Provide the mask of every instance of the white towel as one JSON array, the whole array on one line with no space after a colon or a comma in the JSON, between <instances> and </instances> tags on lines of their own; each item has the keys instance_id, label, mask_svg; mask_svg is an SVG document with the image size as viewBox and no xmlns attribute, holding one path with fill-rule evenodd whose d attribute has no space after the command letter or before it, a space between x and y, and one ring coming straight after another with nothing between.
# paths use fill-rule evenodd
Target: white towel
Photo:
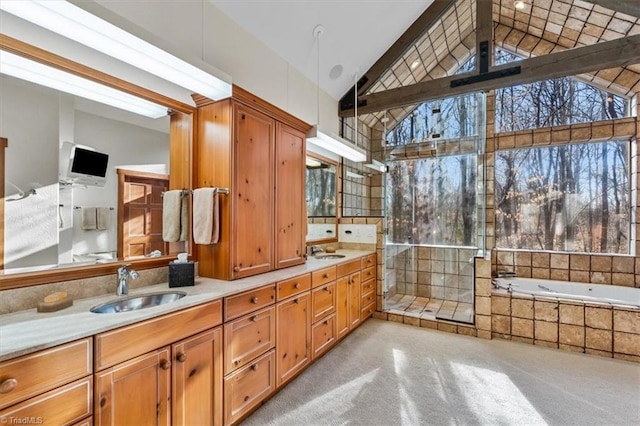
<instances>
[{"instance_id":1,"label":"white towel","mask_svg":"<svg viewBox=\"0 0 640 426\"><path fill-rule=\"evenodd\" d=\"M183 196L182 199L181 204L180 227L180 234L179 241L187 241L189 233L189 203L187 197Z\"/></svg>"},{"instance_id":2,"label":"white towel","mask_svg":"<svg viewBox=\"0 0 640 426\"><path fill-rule=\"evenodd\" d=\"M111 211L109 207L100 207L96 208L96 222L96 228L99 230L108 230L110 226L111 220Z\"/></svg>"},{"instance_id":3,"label":"white towel","mask_svg":"<svg viewBox=\"0 0 640 426\"><path fill-rule=\"evenodd\" d=\"M194 242L197 244L214 244L218 242L219 236L218 215L219 217L218 206L218 197L215 188L200 188L193 191L193 226Z\"/></svg>"},{"instance_id":4,"label":"white towel","mask_svg":"<svg viewBox=\"0 0 640 426\"><path fill-rule=\"evenodd\" d=\"M97 216L95 207L81 207L81 230L97 230Z\"/></svg>"},{"instance_id":5,"label":"white towel","mask_svg":"<svg viewBox=\"0 0 640 426\"><path fill-rule=\"evenodd\" d=\"M181 234L181 221L182 199L182 190L173 190L164 192L163 197L163 240L167 242L175 242L179 241Z\"/></svg>"}]
</instances>

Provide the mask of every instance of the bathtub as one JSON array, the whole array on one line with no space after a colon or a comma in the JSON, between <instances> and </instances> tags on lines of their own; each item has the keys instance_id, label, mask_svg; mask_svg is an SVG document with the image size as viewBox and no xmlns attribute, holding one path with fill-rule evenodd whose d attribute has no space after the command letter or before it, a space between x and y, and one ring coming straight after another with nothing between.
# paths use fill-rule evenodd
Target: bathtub
<instances>
[{"instance_id":1,"label":"bathtub","mask_svg":"<svg viewBox=\"0 0 640 426\"><path fill-rule=\"evenodd\" d=\"M615 305L628 306L636 308L640 308L640 288L625 287L621 286L568 282L526 278L509 277L505 278L494 278L493 283L495 288L505 290L511 293L551 298L574 300L582 301L586 303L601 303Z\"/></svg>"}]
</instances>

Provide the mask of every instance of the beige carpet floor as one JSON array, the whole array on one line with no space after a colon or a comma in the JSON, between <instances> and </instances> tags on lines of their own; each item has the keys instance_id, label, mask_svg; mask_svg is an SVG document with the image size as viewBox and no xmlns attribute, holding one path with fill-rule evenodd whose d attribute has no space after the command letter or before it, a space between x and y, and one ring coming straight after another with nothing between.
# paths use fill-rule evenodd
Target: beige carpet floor
<instances>
[{"instance_id":1,"label":"beige carpet floor","mask_svg":"<svg viewBox=\"0 0 640 426\"><path fill-rule=\"evenodd\" d=\"M630 362L568 352L501 340L485 340L370 319L288 385L245 421L243 425L567 425L640 425L640 365Z\"/></svg>"}]
</instances>

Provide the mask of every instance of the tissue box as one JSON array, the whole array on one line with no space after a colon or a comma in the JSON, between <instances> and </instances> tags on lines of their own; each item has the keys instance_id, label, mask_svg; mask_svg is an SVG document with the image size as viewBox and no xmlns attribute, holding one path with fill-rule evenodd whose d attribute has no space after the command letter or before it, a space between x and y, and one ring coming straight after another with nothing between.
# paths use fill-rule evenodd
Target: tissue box
<instances>
[{"instance_id":1,"label":"tissue box","mask_svg":"<svg viewBox=\"0 0 640 426\"><path fill-rule=\"evenodd\" d=\"M169 264L169 287L175 287L194 286L194 262L176 263L172 261Z\"/></svg>"}]
</instances>

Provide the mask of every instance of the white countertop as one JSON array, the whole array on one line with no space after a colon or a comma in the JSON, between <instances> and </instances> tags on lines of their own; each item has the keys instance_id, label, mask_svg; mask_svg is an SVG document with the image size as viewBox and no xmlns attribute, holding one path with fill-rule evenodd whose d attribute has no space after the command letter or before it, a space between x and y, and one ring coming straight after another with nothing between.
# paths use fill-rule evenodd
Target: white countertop
<instances>
[{"instance_id":1,"label":"white countertop","mask_svg":"<svg viewBox=\"0 0 640 426\"><path fill-rule=\"evenodd\" d=\"M326 267L343 263L375 252L371 251L349 250L339 250L338 254L344 254L345 258L320 260L310 257L305 264L232 281L226 281L201 277L197 277L194 286L171 288L165 283L140 288L129 291L129 296L169 290L185 292L186 296L176 301L159 306L126 312L97 314L90 312L90 308L96 305L118 299L115 293L89 298L75 300L71 307L53 313L39 313L34 309L17 312L0 316L0 361L26 354L120 327L239 293Z\"/></svg>"}]
</instances>

